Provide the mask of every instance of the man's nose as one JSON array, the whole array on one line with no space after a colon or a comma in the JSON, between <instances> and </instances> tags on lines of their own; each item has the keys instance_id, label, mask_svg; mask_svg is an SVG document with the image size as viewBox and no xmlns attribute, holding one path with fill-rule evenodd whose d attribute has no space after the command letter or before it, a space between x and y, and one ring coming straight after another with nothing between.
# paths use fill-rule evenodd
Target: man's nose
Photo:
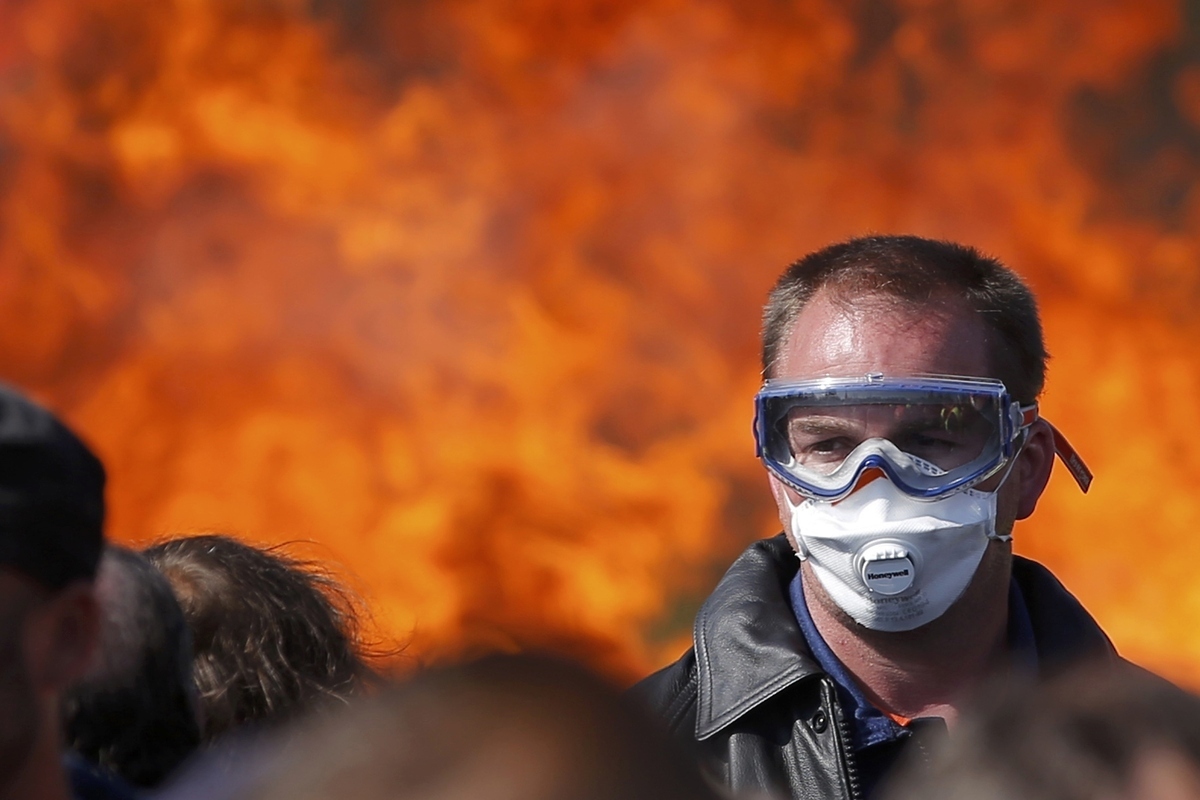
<instances>
[{"instance_id":1,"label":"man's nose","mask_svg":"<svg viewBox=\"0 0 1200 800\"><path fill-rule=\"evenodd\" d=\"M860 489L878 479L887 479L887 475L881 468L872 466L864 470L859 476L855 484L849 493L835 502L839 502L851 496Z\"/></svg>"}]
</instances>

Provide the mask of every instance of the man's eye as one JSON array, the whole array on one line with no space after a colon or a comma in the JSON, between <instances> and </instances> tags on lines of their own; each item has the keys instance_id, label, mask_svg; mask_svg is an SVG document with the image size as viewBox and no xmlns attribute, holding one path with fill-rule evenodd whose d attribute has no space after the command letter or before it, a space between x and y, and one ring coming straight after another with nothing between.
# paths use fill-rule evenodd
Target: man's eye
<instances>
[{"instance_id":1,"label":"man's eye","mask_svg":"<svg viewBox=\"0 0 1200 800\"><path fill-rule=\"evenodd\" d=\"M826 456L843 454L852 449L849 442L844 438L838 437L836 438L829 438L806 444L802 449L805 453L820 456Z\"/></svg>"},{"instance_id":2,"label":"man's eye","mask_svg":"<svg viewBox=\"0 0 1200 800\"><path fill-rule=\"evenodd\" d=\"M945 451L954 449L958 444L955 439L943 436L924 434L919 433L908 435L906 445L900 449L923 451L941 450Z\"/></svg>"}]
</instances>

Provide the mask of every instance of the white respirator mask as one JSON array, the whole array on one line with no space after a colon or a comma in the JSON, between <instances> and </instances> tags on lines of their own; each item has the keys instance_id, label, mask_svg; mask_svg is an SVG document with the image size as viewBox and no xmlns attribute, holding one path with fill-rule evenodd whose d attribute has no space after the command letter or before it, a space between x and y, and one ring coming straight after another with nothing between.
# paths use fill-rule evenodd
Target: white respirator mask
<instances>
[{"instance_id":1,"label":"white respirator mask","mask_svg":"<svg viewBox=\"0 0 1200 800\"><path fill-rule=\"evenodd\" d=\"M784 497L791 514L791 531L799 558L808 562L827 593L853 620L869 629L891 632L911 631L938 618L962 596L973 577L990 540L1010 541L1011 536L996 533L997 504L996 493L967 489L932 500L916 500L881 475L837 502L808 499L795 506L784 491ZM924 461L921 466L930 471L941 471Z\"/></svg>"}]
</instances>

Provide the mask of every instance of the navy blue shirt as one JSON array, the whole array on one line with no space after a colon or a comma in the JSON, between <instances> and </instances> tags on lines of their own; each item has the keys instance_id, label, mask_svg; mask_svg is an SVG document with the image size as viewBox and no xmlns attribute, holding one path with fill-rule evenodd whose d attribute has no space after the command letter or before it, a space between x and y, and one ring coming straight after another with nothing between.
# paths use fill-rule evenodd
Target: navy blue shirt
<instances>
[{"instance_id":1,"label":"navy blue shirt","mask_svg":"<svg viewBox=\"0 0 1200 800\"><path fill-rule=\"evenodd\" d=\"M67 751L63 756L63 761L75 800L136 800L135 791L115 775L92 763L74 751Z\"/></svg>"},{"instance_id":2,"label":"navy blue shirt","mask_svg":"<svg viewBox=\"0 0 1200 800\"><path fill-rule=\"evenodd\" d=\"M945 735L945 722L937 717L914 719L907 725L902 725L871 704L846 668L836 657L818 631L806 603L801 582L801 572L797 572L790 585L790 597L794 613L814 659L836 684L841 706L850 724L851 744L856 756L861 787L867 798L913 735ZM1010 584L1008 600L1008 650L1018 664L1036 671L1038 660L1031 619L1021 591L1014 578Z\"/></svg>"}]
</instances>

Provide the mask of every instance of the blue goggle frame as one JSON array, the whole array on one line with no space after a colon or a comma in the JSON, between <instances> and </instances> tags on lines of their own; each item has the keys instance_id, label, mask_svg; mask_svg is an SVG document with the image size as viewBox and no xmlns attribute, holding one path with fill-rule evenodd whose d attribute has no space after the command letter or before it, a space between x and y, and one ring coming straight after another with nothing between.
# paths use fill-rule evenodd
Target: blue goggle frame
<instances>
[{"instance_id":1,"label":"blue goggle frame","mask_svg":"<svg viewBox=\"0 0 1200 800\"><path fill-rule=\"evenodd\" d=\"M1037 417L1037 405L1022 407L999 380L958 376L918 376L886 377L878 373L859 377L767 381L756 396L754 430L757 455L775 476L802 495L819 500L834 501L851 493L870 469L878 470L908 495L921 499L932 499L969 488L997 473L1017 452L1022 433ZM885 439L867 440L855 448L840 466L828 475L780 461L776 427L783 414L769 413L767 408L783 406L784 412L801 405L824 406L897 403L936 403L947 398L966 396L978 397L990 404L995 415L993 440L984 452L967 464L936 475L914 469L913 458Z\"/></svg>"}]
</instances>

